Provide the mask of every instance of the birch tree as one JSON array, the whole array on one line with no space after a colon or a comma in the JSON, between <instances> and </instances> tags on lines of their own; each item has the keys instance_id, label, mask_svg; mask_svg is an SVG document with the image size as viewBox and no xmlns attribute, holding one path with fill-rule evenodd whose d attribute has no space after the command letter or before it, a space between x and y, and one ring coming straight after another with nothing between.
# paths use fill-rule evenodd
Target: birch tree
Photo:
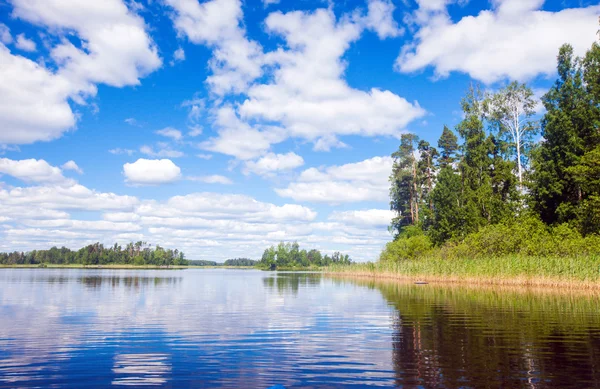
<instances>
[{"instance_id":1,"label":"birch tree","mask_svg":"<svg viewBox=\"0 0 600 389\"><path fill-rule=\"evenodd\" d=\"M498 124L499 130L501 136L508 135L515 149L517 170L517 175L519 182L519 188L522 192L523 186L523 171L528 152L527 147L532 138L537 132L538 127L536 123L532 118L535 113L535 108L536 102L532 91L524 84L520 84L517 82L513 82L504 88L491 96L488 108L490 115L490 119L494 121Z\"/></svg>"}]
</instances>

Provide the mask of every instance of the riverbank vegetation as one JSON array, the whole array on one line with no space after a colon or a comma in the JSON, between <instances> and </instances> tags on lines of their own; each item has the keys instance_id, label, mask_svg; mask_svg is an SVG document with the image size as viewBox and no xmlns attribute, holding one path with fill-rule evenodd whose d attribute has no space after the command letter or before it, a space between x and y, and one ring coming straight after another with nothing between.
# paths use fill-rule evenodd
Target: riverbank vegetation
<instances>
[{"instance_id":1,"label":"riverbank vegetation","mask_svg":"<svg viewBox=\"0 0 600 389\"><path fill-rule=\"evenodd\" d=\"M48 250L34 250L27 252L0 253L0 265L39 265L43 264L56 265L82 265L91 266L116 264L120 265L143 266L183 266L188 265L184 253L176 249L167 249L157 245L153 247L145 242L139 241L135 243L132 242L123 247L116 243L109 248L100 243L91 244L78 250L74 250L64 247L60 248L54 247Z\"/></svg>"},{"instance_id":2,"label":"riverbank vegetation","mask_svg":"<svg viewBox=\"0 0 600 389\"><path fill-rule=\"evenodd\" d=\"M292 270L303 269L316 269L335 264L339 266L345 266L353 263L349 256L336 252L330 256L327 254L323 255L319 250L313 249L310 250L300 249L298 242L288 243L280 242L277 247L273 246L266 248L260 260L257 264L257 267L264 269Z\"/></svg>"},{"instance_id":3,"label":"riverbank vegetation","mask_svg":"<svg viewBox=\"0 0 600 389\"><path fill-rule=\"evenodd\" d=\"M493 93L483 91L477 86L471 87L462 101L463 118L454 131L445 126L437 148L411 134L403 134L398 151L393 154L394 162L390 182L391 209L397 213L390 228L396 238L384 248L378 263L355 267L352 271L403 276L424 276L443 279L485 278L497 282L519 279L526 283L535 283L537 278L548 284L560 280L578 282L598 282L600 273L600 45L595 43L583 58L575 57L571 45L561 47L557 60L558 79L542 99L544 113L538 121L533 93L526 85L514 82Z\"/></svg>"}]
</instances>

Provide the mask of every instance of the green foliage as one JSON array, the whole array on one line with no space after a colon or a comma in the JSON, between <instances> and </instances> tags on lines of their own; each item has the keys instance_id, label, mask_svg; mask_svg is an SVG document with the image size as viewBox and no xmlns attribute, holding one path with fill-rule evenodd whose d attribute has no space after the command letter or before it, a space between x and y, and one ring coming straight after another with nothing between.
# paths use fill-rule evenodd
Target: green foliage
<instances>
[{"instance_id":1,"label":"green foliage","mask_svg":"<svg viewBox=\"0 0 600 389\"><path fill-rule=\"evenodd\" d=\"M257 261L246 258L237 258L233 259L229 259L224 262L225 267L226 266L255 266L257 263Z\"/></svg>"},{"instance_id":2,"label":"green foliage","mask_svg":"<svg viewBox=\"0 0 600 389\"><path fill-rule=\"evenodd\" d=\"M527 215L484 227L477 231L467 235L462 239L453 239L434 249L427 236L413 232L387 244L380 257L381 262L398 262L409 259L416 259L425 260L429 258L438 258L451 261L468 259L479 260L511 256L518 256L544 258L553 257L587 258L591 256L600 256L600 236L596 235L582 236L577 229L567 224L563 224L553 227L549 227L536 217L531 215Z\"/></svg>"},{"instance_id":3,"label":"green foliage","mask_svg":"<svg viewBox=\"0 0 600 389\"><path fill-rule=\"evenodd\" d=\"M272 246L264 250L261 260L256 264L260 267L265 269L278 268L302 268L327 266L333 264L349 265L353 261L346 255L336 252L331 256L327 255L323 256L320 251L313 249L309 251L300 248L297 242L289 243L280 242L277 247Z\"/></svg>"},{"instance_id":4,"label":"green foliage","mask_svg":"<svg viewBox=\"0 0 600 389\"><path fill-rule=\"evenodd\" d=\"M153 249L145 242L129 243L124 249L116 243L112 247L106 248L101 242L89 245L76 251L71 250L65 247L59 248L53 247L48 250L35 250L27 252L0 253L0 264L4 265L57 264L65 265L70 264L96 265L113 264L151 265L156 266L187 265L183 252L177 250L165 249L158 245Z\"/></svg>"},{"instance_id":5,"label":"green foliage","mask_svg":"<svg viewBox=\"0 0 600 389\"><path fill-rule=\"evenodd\" d=\"M187 260L189 266L219 266L220 264L214 261L204 260L189 260L188 262Z\"/></svg>"},{"instance_id":6,"label":"green foliage","mask_svg":"<svg viewBox=\"0 0 600 389\"><path fill-rule=\"evenodd\" d=\"M429 238L423 234L406 237L402 237L386 244L386 247L380 257L380 261L387 262L391 262L421 258L429 253L433 246Z\"/></svg>"},{"instance_id":7,"label":"green foliage","mask_svg":"<svg viewBox=\"0 0 600 389\"><path fill-rule=\"evenodd\" d=\"M538 212L543 221L549 224L572 222L579 226L581 232L586 233L598 232L598 225L593 224L598 217L598 211L594 212L600 191L597 185L598 163L598 153L596 149L600 146L600 76L600 46L596 42L583 59L575 57L571 45L565 45L560 49L557 66L559 77L555 84L542 100L547 111L542 121L542 133L544 140L533 155L533 177L531 188L533 208ZM592 213L590 219L588 210Z\"/></svg>"},{"instance_id":8,"label":"green foliage","mask_svg":"<svg viewBox=\"0 0 600 389\"><path fill-rule=\"evenodd\" d=\"M476 86L470 88L461 102L463 118L456 127L462 143L446 125L438 142L440 152L412 134L403 134L398 151L393 154L394 164L390 179L391 210L398 212L390 228L395 234L395 242L389 244L380 259L386 262L418 258L429 253L429 243L436 245L442 256L475 258L492 255L596 255L588 246L597 243L600 232L600 44L594 43L583 59L575 57L571 46L565 45L560 49L557 62L558 80L543 98L546 112L541 121L543 139L534 148L532 141L538 130L533 93L526 85L512 82L494 94L485 94ZM410 226L422 229L423 234L405 233ZM420 155L415 159L417 149Z\"/></svg>"}]
</instances>

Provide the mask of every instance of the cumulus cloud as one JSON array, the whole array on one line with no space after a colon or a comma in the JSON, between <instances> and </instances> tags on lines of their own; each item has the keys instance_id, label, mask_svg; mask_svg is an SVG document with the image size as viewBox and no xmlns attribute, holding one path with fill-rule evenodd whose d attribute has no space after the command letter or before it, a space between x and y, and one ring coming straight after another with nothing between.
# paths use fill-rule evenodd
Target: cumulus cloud
<instances>
[{"instance_id":1,"label":"cumulus cloud","mask_svg":"<svg viewBox=\"0 0 600 389\"><path fill-rule=\"evenodd\" d=\"M9 28L5 24L1 23L0 24L0 42L6 45L12 43L13 39Z\"/></svg>"},{"instance_id":2,"label":"cumulus cloud","mask_svg":"<svg viewBox=\"0 0 600 389\"><path fill-rule=\"evenodd\" d=\"M172 67L173 66L177 63L185 60L185 54L184 50L180 47L173 52L173 58L170 63Z\"/></svg>"},{"instance_id":3,"label":"cumulus cloud","mask_svg":"<svg viewBox=\"0 0 600 389\"><path fill-rule=\"evenodd\" d=\"M285 140L286 135L282 129L277 127L266 126L259 128L250 125L240 119L232 106L227 105L218 109L215 116L215 124L220 128L217 136L200 143L199 147L206 150L230 155L242 160L252 159L260 156L270 149L271 145Z\"/></svg>"},{"instance_id":4,"label":"cumulus cloud","mask_svg":"<svg viewBox=\"0 0 600 389\"><path fill-rule=\"evenodd\" d=\"M303 165L304 161L302 157L292 152L284 154L279 154L269 153L255 161L246 161L244 172L247 174L252 173L263 176L268 176L280 171L292 170Z\"/></svg>"},{"instance_id":5,"label":"cumulus cloud","mask_svg":"<svg viewBox=\"0 0 600 389\"><path fill-rule=\"evenodd\" d=\"M445 7L448 1L421 2L421 8L416 19L420 26L413 42L404 46L396 62L396 70L407 73L416 71L432 66L438 77L446 77L453 71L463 72L480 81L490 83L505 79L526 81L540 74L550 75L555 73L555 60L559 47L566 42L574 46L576 55L583 55L596 37L598 15L600 11L600 6L566 9L555 12L540 10L544 0L493 0L494 9L485 10L474 16L466 16L456 22L452 20Z\"/></svg>"},{"instance_id":6,"label":"cumulus cloud","mask_svg":"<svg viewBox=\"0 0 600 389\"><path fill-rule=\"evenodd\" d=\"M56 70L51 70L24 57L12 54L4 45L0 43L0 77L3 81L0 86L0 129L0 143L15 144L24 144L55 139L76 126L76 116L69 104L70 100L83 105L85 98L96 95L96 85L102 83L117 87L139 84L139 79L162 65L156 47L147 33L143 19L128 9L122 0L109 0L98 2L82 2L78 0L10 0L13 7L12 16L47 28L47 32L61 36L67 33L76 35L82 43L80 48L64 38L50 50L50 56L57 66Z\"/></svg>"},{"instance_id":7,"label":"cumulus cloud","mask_svg":"<svg viewBox=\"0 0 600 389\"><path fill-rule=\"evenodd\" d=\"M384 39L390 37L396 37L403 34L403 30L399 28L397 23L392 16L395 9L395 6L391 0L369 0L368 5L368 11L366 17L364 18L364 22L367 28L375 31L380 39Z\"/></svg>"},{"instance_id":8,"label":"cumulus cloud","mask_svg":"<svg viewBox=\"0 0 600 389\"><path fill-rule=\"evenodd\" d=\"M291 198L297 201L318 202L334 204L365 201L384 201L388 200L389 186L388 178L392 168L393 160L389 157L376 157L359 162L321 168L310 168L302 172L297 181L290 183L287 188L275 189L276 193L283 197Z\"/></svg>"},{"instance_id":9,"label":"cumulus cloud","mask_svg":"<svg viewBox=\"0 0 600 389\"><path fill-rule=\"evenodd\" d=\"M17 37L15 45L18 49L28 52L33 52L37 50L37 48L36 44L33 40L29 39L23 34L18 34Z\"/></svg>"},{"instance_id":10,"label":"cumulus cloud","mask_svg":"<svg viewBox=\"0 0 600 389\"><path fill-rule=\"evenodd\" d=\"M65 170L71 170L76 172L79 174L83 174L83 171L72 159L61 166L62 169Z\"/></svg>"},{"instance_id":11,"label":"cumulus cloud","mask_svg":"<svg viewBox=\"0 0 600 389\"><path fill-rule=\"evenodd\" d=\"M270 34L284 38L289 49L268 53L268 61L277 65L273 74L273 82L251 86L247 93L248 97L239 108L240 115L243 119L261 120L267 122L279 122L286 131L286 135L314 141L318 145L317 149L326 150L333 146L342 145L335 137L345 135L357 135L368 136L385 135L398 136L408 123L424 115L425 111L416 103L411 103L392 92L375 88L365 91L352 88L343 79L346 63L341 59L352 42L359 38L364 26L347 19L337 20L332 11L320 9L312 13L294 12L284 14L277 12L270 14L265 23Z\"/></svg>"},{"instance_id":12,"label":"cumulus cloud","mask_svg":"<svg viewBox=\"0 0 600 389\"><path fill-rule=\"evenodd\" d=\"M252 81L262 75L261 65L262 49L258 43L247 39L245 30L242 25L242 17L241 0L211 0L201 3L196 0L164 0L174 10L173 17L173 23L179 34L186 37L193 43L206 45L213 48L213 57L209 64L213 74L207 80L212 92L218 95L223 95L230 92L243 92Z\"/></svg>"},{"instance_id":13,"label":"cumulus cloud","mask_svg":"<svg viewBox=\"0 0 600 389\"><path fill-rule=\"evenodd\" d=\"M180 141L183 137L182 133L178 130L171 127L166 127L166 128L159 130L155 131L156 134L169 138L173 139L175 141Z\"/></svg>"},{"instance_id":14,"label":"cumulus cloud","mask_svg":"<svg viewBox=\"0 0 600 389\"><path fill-rule=\"evenodd\" d=\"M369 210L341 211L334 211L329 217L330 220L352 225L368 227L372 227L376 226L381 227L388 227L395 215L391 210L377 209L371 209Z\"/></svg>"},{"instance_id":15,"label":"cumulus cloud","mask_svg":"<svg viewBox=\"0 0 600 389\"><path fill-rule=\"evenodd\" d=\"M177 30L191 41L212 48L214 57L211 61L212 74L207 80L213 93L219 96L229 93L244 94L245 98L240 105L222 104L223 99L216 99L210 111L213 126L218 134L199 144L202 149L231 155L242 160L255 159L270 151L271 146L291 137L314 141L316 151L346 146L338 137L346 135L377 136L398 136L410 122L423 116L425 112L417 102L411 102L389 91L376 88L362 90L351 88L343 78L347 63L342 59L349 46L359 38L365 29L374 29L382 38L400 35L400 31L393 18L394 5L388 0L370 0L366 15L345 15L337 19L332 10L324 9L308 12L271 13L265 21L266 32L275 38L284 38L285 45L271 52L264 53L258 44L247 39L245 30L241 27L242 13L240 0L212 0L200 4L194 0L166 0L175 10L173 21ZM260 77L266 73L269 77Z\"/></svg>"},{"instance_id":16,"label":"cumulus cloud","mask_svg":"<svg viewBox=\"0 0 600 389\"><path fill-rule=\"evenodd\" d=\"M13 160L5 158L0 158L0 173L9 175L26 182L62 184L73 183L73 181L64 177L60 168L50 165L44 160L29 159L23 160Z\"/></svg>"},{"instance_id":17,"label":"cumulus cloud","mask_svg":"<svg viewBox=\"0 0 600 389\"><path fill-rule=\"evenodd\" d=\"M220 175L209 175L207 176L190 176L186 177L187 179L191 181L196 181L211 184L217 184L230 185L234 183L228 178L224 176Z\"/></svg>"},{"instance_id":18,"label":"cumulus cloud","mask_svg":"<svg viewBox=\"0 0 600 389\"><path fill-rule=\"evenodd\" d=\"M174 182L181 178L181 169L170 160L169 159L151 160L141 158L133 163L127 163L123 165L123 173L128 183L135 185L156 185Z\"/></svg>"}]
</instances>

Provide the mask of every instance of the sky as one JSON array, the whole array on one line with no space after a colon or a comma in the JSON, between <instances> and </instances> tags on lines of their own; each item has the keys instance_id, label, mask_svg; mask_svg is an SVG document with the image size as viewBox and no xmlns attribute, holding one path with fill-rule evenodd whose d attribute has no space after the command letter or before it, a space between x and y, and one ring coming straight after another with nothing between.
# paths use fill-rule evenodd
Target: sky
<instances>
[{"instance_id":1,"label":"sky","mask_svg":"<svg viewBox=\"0 0 600 389\"><path fill-rule=\"evenodd\" d=\"M0 0L0 251L45 249L54 245L78 248L97 241L108 245L140 240L184 251L189 259L222 260L235 257L259 258L265 248L281 241L297 241L302 247L347 253L356 261L376 260L385 243L391 240L388 179L401 133L412 132L435 145L445 124L452 128L461 120L460 100L471 83L480 83L485 90L495 91L513 80L527 83L539 97L554 83L557 49L566 42L581 56L597 38L600 7L595 0L535 0L295 0Z\"/></svg>"}]
</instances>

